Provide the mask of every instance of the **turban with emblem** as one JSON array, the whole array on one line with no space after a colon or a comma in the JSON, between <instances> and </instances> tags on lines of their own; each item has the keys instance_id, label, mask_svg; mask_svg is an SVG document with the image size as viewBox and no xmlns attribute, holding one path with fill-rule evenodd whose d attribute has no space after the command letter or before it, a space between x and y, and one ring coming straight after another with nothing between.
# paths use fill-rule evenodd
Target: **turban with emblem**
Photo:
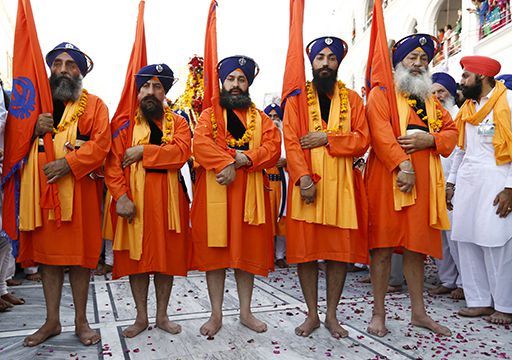
<instances>
[{"instance_id":1,"label":"turban with emblem","mask_svg":"<svg viewBox=\"0 0 512 360\"><path fill-rule=\"evenodd\" d=\"M306 47L306 52L308 56L311 63L312 63L314 59L321 51L327 47L334 53L339 63L343 60L348 51L348 46L345 41L341 39L336 37L329 36L327 37L321 37L314 40L309 43Z\"/></svg>"},{"instance_id":2,"label":"turban with emblem","mask_svg":"<svg viewBox=\"0 0 512 360\"><path fill-rule=\"evenodd\" d=\"M140 89L146 82L155 77L160 81L166 93L170 90L175 81L173 72L168 65L161 63L163 64L156 64L148 65L140 69L135 76L135 79L138 92Z\"/></svg>"},{"instance_id":3,"label":"turban with emblem","mask_svg":"<svg viewBox=\"0 0 512 360\"><path fill-rule=\"evenodd\" d=\"M274 103L270 103L264 110L265 114L269 116L272 110L274 110L282 121L283 116L281 107L278 105Z\"/></svg>"},{"instance_id":4,"label":"turban with emblem","mask_svg":"<svg viewBox=\"0 0 512 360\"><path fill-rule=\"evenodd\" d=\"M67 53L74 60L84 78L93 68L93 62L91 58L77 47L72 44L67 42L63 42L50 51L46 56L46 61L47 65L51 68L52 64L59 55L63 53Z\"/></svg>"},{"instance_id":5,"label":"turban with emblem","mask_svg":"<svg viewBox=\"0 0 512 360\"><path fill-rule=\"evenodd\" d=\"M410 53L419 47L421 49L427 54L429 62L432 60L438 49L439 41L434 36L426 34L414 34L407 36L396 42L392 49L393 55L392 54L393 68L399 63Z\"/></svg>"},{"instance_id":6,"label":"turban with emblem","mask_svg":"<svg viewBox=\"0 0 512 360\"><path fill-rule=\"evenodd\" d=\"M223 84L229 74L238 69L242 71L247 79L250 86L255 78L259 72L259 68L255 61L251 58L246 56L237 55L235 56L227 57L219 62L218 66L218 70L219 78Z\"/></svg>"}]
</instances>

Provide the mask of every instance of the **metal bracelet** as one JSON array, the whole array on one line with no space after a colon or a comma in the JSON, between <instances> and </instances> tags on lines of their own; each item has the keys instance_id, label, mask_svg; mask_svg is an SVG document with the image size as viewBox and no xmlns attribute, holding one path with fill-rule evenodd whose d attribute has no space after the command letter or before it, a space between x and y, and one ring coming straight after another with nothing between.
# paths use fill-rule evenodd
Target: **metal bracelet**
<instances>
[{"instance_id":1,"label":"metal bracelet","mask_svg":"<svg viewBox=\"0 0 512 360\"><path fill-rule=\"evenodd\" d=\"M399 170L402 172L409 175L414 175L415 173L415 171Z\"/></svg>"},{"instance_id":2,"label":"metal bracelet","mask_svg":"<svg viewBox=\"0 0 512 360\"><path fill-rule=\"evenodd\" d=\"M300 190L307 190L314 186L314 182L312 180L311 184L304 188L300 187Z\"/></svg>"}]
</instances>

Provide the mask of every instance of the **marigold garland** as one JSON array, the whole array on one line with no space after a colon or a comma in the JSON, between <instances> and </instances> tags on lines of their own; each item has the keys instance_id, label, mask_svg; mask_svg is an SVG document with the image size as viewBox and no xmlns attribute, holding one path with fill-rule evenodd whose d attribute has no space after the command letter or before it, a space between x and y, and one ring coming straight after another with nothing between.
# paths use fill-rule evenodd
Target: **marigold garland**
<instances>
[{"instance_id":1,"label":"marigold garland","mask_svg":"<svg viewBox=\"0 0 512 360\"><path fill-rule=\"evenodd\" d=\"M425 110L417 107L417 100L409 96L407 100L408 105L413 108L422 121L428 123L429 129L433 132L439 132L441 129L443 124L442 119L442 111L438 109L436 102L435 105L435 111L436 115L435 119L429 118L427 114L423 114Z\"/></svg>"},{"instance_id":2,"label":"marigold garland","mask_svg":"<svg viewBox=\"0 0 512 360\"><path fill-rule=\"evenodd\" d=\"M165 121L162 125L163 133L161 140L162 144L167 144L171 143L173 139L174 121L172 111L170 107L164 106L164 115ZM136 123L140 123L143 117L138 108L137 110L135 119Z\"/></svg>"},{"instance_id":3,"label":"marigold garland","mask_svg":"<svg viewBox=\"0 0 512 360\"><path fill-rule=\"evenodd\" d=\"M71 117L69 117L63 121L61 121L57 127L57 128L52 129L54 133L58 133L63 131L73 123L79 119L84 113L87 106L88 100L88 94L87 90L83 89L82 90L82 91L77 108Z\"/></svg>"},{"instance_id":4,"label":"marigold garland","mask_svg":"<svg viewBox=\"0 0 512 360\"><path fill-rule=\"evenodd\" d=\"M316 109L317 102L316 98L312 84L308 81L306 84L307 98L308 106L313 107L312 114L312 119L315 132L337 133L341 132L343 127L344 121L346 121L348 114L349 101L348 98L348 91L345 85L342 81L338 81L337 83L339 91L340 103L340 109L339 120L337 128L331 128L323 129L322 122Z\"/></svg>"},{"instance_id":5,"label":"marigold garland","mask_svg":"<svg viewBox=\"0 0 512 360\"><path fill-rule=\"evenodd\" d=\"M249 114L249 120L247 124L246 130L243 136L239 140L233 139L226 139L226 144L227 142L228 147L233 148L240 147L244 145L249 143L252 139L256 125L256 121L257 111L255 106L252 102L248 110ZM213 108L210 115L210 121L211 119L213 138L215 142L217 138L218 125L215 116Z\"/></svg>"}]
</instances>

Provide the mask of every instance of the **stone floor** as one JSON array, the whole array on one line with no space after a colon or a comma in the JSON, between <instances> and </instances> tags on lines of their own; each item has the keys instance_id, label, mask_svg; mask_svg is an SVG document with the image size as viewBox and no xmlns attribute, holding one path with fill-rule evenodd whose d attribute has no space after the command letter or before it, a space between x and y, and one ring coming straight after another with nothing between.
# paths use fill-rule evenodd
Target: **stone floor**
<instances>
[{"instance_id":1,"label":"stone floor","mask_svg":"<svg viewBox=\"0 0 512 360\"><path fill-rule=\"evenodd\" d=\"M64 286L61 310L63 330L62 334L35 348L26 348L21 345L25 336L35 331L44 321L45 311L41 285L27 281L11 290L26 300L26 304L0 315L0 359L224 359L317 359L321 358L356 359L512 359L512 333L510 327L493 326L480 319L467 319L458 317L455 312L465 303L444 297L427 297L429 313L436 319L441 320L452 329L454 335L450 338L438 337L424 330L409 326L409 300L406 292L388 296L388 326L392 332L384 338L376 338L366 333L372 305L371 286L357 281L368 272L350 273L339 309L340 319L349 331L349 338L334 340L323 326L307 338L300 338L295 335L293 329L304 320L305 310L295 268L276 270L269 278L256 278L252 308L258 317L268 323L268 332L257 335L239 324L238 317L238 304L233 273L228 272L224 308L224 326L214 339L209 340L199 335L199 328L209 315L209 304L204 274L193 272L188 278L176 278L169 310L172 319L182 324L183 332L178 335L171 335L151 326L134 339L124 339L121 331L133 321L135 312L128 281L124 279L113 281L106 277L96 276L91 283L88 307L88 316L92 327L100 331L103 340L97 346L87 347L81 345L73 332L73 308L69 283ZM321 272L320 291L320 311L325 312L325 280ZM427 266L426 286L431 287L435 282L433 267ZM150 287L150 317L155 315L154 288Z\"/></svg>"}]
</instances>

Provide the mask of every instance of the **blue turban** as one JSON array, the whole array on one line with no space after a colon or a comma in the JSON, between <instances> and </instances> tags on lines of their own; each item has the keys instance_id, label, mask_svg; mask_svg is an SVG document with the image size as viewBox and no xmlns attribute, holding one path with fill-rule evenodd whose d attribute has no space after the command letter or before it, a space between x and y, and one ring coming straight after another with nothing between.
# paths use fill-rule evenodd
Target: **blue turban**
<instances>
[{"instance_id":1,"label":"blue turban","mask_svg":"<svg viewBox=\"0 0 512 360\"><path fill-rule=\"evenodd\" d=\"M433 58L438 48L439 41L434 36L426 34L412 34L396 42L392 49L393 55L392 54L393 68L406 57L410 53L418 47L422 49L427 55L430 62Z\"/></svg>"},{"instance_id":2,"label":"blue turban","mask_svg":"<svg viewBox=\"0 0 512 360\"><path fill-rule=\"evenodd\" d=\"M91 58L74 45L67 42L63 42L50 51L46 56L46 62L50 69L54 61L60 54L65 53L69 54L73 59L77 65L83 77L93 69L93 62Z\"/></svg>"},{"instance_id":3,"label":"blue turban","mask_svg":"<svg viewBox=\"0 0 512 360\"><path fill-rule=\"evenodd\" d=\"M168 65L161 63L163 64L156 64L148 65L140 69L135 76L135 80L138 92L144 84L148 81L154 77L158 78L164 88L166 94L168 92L174 83L175 80L173 72Z\"/></svg>"},{"instance_id":4,"label":"blue turban","mask_svg":"<svg viewBox=\"0 0 512 360\"><path fill-rule=\"evenodd\" d=\"M265 114L269 116L271 111L273 110L276 111L277 114L282 121L283 116L281 107L278 105L274 103L269 104L264 110Z\"/></svg>"},{"instance_id":5,"label":"blue turban","mask_svg":"<svg viewBox=\"0 0 512 360\"><path fill-rule=\"evenodd\" d=\"M505 86L510 90L512 90L512 74L504 74L497 76L495 79L504 83Z\"/></svg>"},{"instance_id":6,"label":"blue turban","mask_svg":"<svg viewBox=\"0 0 512 360\"><path fill-rule=\"evenodd\" d=\"M451 95L455 98L457 89L457 84L453 77L448 74L449 73L441 72L437 72L439 73L434 73L432 76L432 82L435 83L439 84L446 88Z\"/></svg>"},{"instance_id":7,"label":"blue turban","mask_svg":"<svg viewBox=\"0 0 512 360\"><path fill-rule=\"evenodd\" d=\"M321 37L314 40L309 43L306 47L306 52L308 56L311 63L312 63L317 54L321 52L326 47L330 49L335 55L337 59L339 64L340 64L343 59L346 55L348 51L348 46L345 41L339 38L330 36L328 37Z\"/></svg>"},{"instance_id":8,"label":"blue turban","mask_svg":"<svg viewBox=\"0 0 512 360\"><path fill-rule=\"evenodd\" d=\"M250 87L255 77L259 74L259 67L253 59L249 57L240 55L228 57L220 61L217 67L218 68L219 78L223 84L228 75L237 69L239 69L243 72L247 79Z\"/></svg>"}]
</instances>

